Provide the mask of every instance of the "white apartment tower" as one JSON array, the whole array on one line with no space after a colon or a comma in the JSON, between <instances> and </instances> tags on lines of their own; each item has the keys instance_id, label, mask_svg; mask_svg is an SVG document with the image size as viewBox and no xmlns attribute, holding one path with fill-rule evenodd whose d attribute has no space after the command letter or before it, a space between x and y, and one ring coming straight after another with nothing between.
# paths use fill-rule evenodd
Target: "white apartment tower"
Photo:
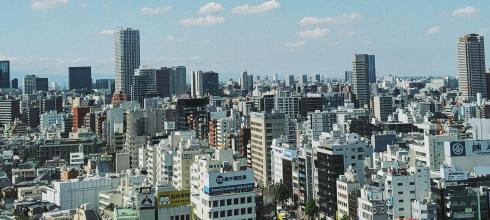
<instances>
[{"instance_id":1,"label":"white apartment tower","mask_svg":"<svg viewBox=\"0 0 490 220\"><path fill-rule=\"evenodd\" d=\"M140 66L140 35L139 30L134 29L130 28L118 28L115 32L115 76L115 91L128 95L130 94L130 90L131 80L135 70Z\"/></svg>"},{"instance_id":2,"label":"white apartment tower","mask_svg":"<svg viewBox=\"0 0 490 220\"><path fill-rule=\"evenodd\" d=\"M467 34L459 38L457 43L458 53L458 68L459 90L464 95L469 96L476 97L477 93L481 93L483 98L487 97L487 82L485 70L485 62L484 41L484 37L477 34L471 33L473 34Z\"/></svg>"}]
</instances>

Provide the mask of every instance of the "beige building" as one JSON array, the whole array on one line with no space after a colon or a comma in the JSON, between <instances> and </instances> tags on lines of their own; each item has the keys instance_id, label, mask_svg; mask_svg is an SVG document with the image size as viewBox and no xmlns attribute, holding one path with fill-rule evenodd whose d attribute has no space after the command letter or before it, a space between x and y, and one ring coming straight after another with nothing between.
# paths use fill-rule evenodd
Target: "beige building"
<instances>
[{"instance_id":1,"label":"beige building","mask_svg":"<svg viewBox=\"0 0 490 220\"><path fill-rule=\"evenodd\" d=\"M271 160L271 148L272 140L281 136L281 135L285 135L285 118L284 113L262 113L252 112L250 116L251 124L251 151L249 160L252 162L252 167L254 171L254 177L258 185L267 186L272 183Z\"/></svg>"}]
</instances>

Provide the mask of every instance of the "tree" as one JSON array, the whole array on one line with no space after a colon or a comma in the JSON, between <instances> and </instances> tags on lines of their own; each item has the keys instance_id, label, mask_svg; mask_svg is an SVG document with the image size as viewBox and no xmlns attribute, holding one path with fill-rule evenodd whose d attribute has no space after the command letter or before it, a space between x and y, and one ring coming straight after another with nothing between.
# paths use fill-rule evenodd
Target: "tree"
<instances>
[{"instance_id":1,"label":"tree","mask_svg":"<svg viewBox=\"0 0 490 220\"><path fill-rule=\"evenodd\" d=\"M311 200L308 200L305 206L305 214L310 218L308 219L312 219L315 215L317 211L317 207L316 206L315 201L310 199Z\"/></svg>"},{"instance_id":2,"label":"tree","mask_svg":"<svg viewBox=\"0 0 490 220\"><path fill-rule=\"evenodd\" d=\"M273 192L275 200L280 202L283 207L284 207L284 204L289 197L290 196L289 191L286 186L282 183L278 183L274 185L273 186Z\"/></svg>"}]
</instances>

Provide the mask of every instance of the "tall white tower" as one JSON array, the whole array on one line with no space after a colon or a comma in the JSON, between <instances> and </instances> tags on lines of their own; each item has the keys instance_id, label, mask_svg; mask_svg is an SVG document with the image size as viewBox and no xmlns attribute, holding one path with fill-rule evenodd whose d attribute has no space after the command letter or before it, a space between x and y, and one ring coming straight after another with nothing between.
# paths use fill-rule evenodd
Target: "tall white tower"
<instances>
[{"instance_id":1,"label":"tall white tower","mask_svg":"<svg viewBox=\"0 0 490 220\"><path fill-rule=\"evenodd\" d=\"M115 89L116 93L120 91L124 94L129 95L130 91L131 80L134 73L135 69L139 68L140 64L140 37L139 30L128 28L118 28L115 33Z\"/></svg>"}]
</instances>

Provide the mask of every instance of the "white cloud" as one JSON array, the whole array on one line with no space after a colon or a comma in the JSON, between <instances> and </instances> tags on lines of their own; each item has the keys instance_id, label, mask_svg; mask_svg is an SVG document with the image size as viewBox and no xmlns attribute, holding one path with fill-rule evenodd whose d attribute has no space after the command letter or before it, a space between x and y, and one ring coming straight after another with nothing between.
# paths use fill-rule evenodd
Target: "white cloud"
<instances>
[{"instance_id":1,"label":"white cloud","mask_svg":"<svg viewBox=\"0 0 490 220\"><path fill-rule=\"evenodd\" d=\"M232 12L238 14L256 14L265 12L270 11L276 9L280 7L280 3L278 1L274 0L269 0L257 5L244 5L238 6L232 9Z\"/></svg>"},{"instance_id":2,"label":"white cloud","mask_svg":"<svg viewBox=\"0 0 490 220\"><path fill-rule=\"evenodd\" d=\"M210 14L218 12L225 9L224 8L220 3L212 2L210 2L206 4L199 9L199 13L204 14Z\"/></svg>"},{"instance_id":3,"label":"white cloud","mask_svg":"<svg viewBox=\"0 0 490 220\"><path fill-rule=\"evenodd\" d=\"M171 6L166 6L161 8L157 8L145 7L141 8L141 12L144 14L148 14L155 15L159 14L163 12L171 10Z\"/></svg>"},{"instance_id":4,"label":"white cloud","mask_svg":"<svg viewBox=\"0 0 490 220\"><path fill-rule=\"evenodd\" d=\"M112 29L105 29L107 30L102 30L100 33L100 34L105 35L110 35L114 34L114 30Z\"/></svg>"},{"instance_id":5,"label":"white cloud","mask_svg":"<svg viewBox=\"0 0 490 220\"><path fill-rule=\"evenodd\" d=\"M181 20L181 24L185 25L183 26L200 25L204 26L209 25L220 24L225 22L225 18L224 17L216 16L204 16L206 17L189 18Z\"/></svg>"},{"instance_id":6,"label":"white cloud","mask_svg":"<svg viewBox=\"0 0 490 220\"><path fill-rule=\"evenodd\" d=\"M434 27L430 27L426 32L426 34L431 35L431 34L435 34L441 32L441 27L437 26L432 26Z\"/></svg>"},{"instance_id":7,"label":"white cloud","mask_svg":"<svg viewBox=\"0 0 490 220\"><path fill-rule=\"evenodd\" d=\"M38 10L45 10L53 8L58 6L64 4L68 3L68 0L32 0L31 7L32 8Z\"/></svg>"},{"instance_id":8,"label":"white cloud","mask_svg":"<svg viewBox=\"0 0 490 220\"><path fill-rule=\"evenodd\" d=\"M465 16L478 14L480 11L480 10L476 8L471 6L466 6L468 7L459 8L453 11L452 14L454 16Z\"/></svg>"},{"instance_id":9,"label":"white cloud","mask_svg":"<svg viewBox=\"0 0 490 220\"><path fill-rule=\"evenodd\" d=\"M304 41L297 41L295 42L287 42L285 45L286 47L291 48L297 48L302 47L307 43Z\"/></svg>"},{"instance_id":10,"label":"white cloud","mask_svg":"<svg viewBox=\"0 0 490 220\"><path fill-rule=\"evenodd\" d=\"M304 17L300 20L299 24L303 26L308 25L318 25L331 24L348 23L352 23L360 21L361 17L359 13L355 12L353 12L349 14L343 14L338 16L332 17Z\"/></svg>"},{"instance_id":11,"label":"white cloud","mask_svg":"<svg viewBox=\"0 0 490 220\"><path fill-rule=\"evenodd\" d=\"M15 62L17 59L17 57L7 56L3 55L0 55L0 60L7 60L13 62Z\"/></svg>"},{"instance_id":12,"label":"white cloud","mask_svg":"<svg viewBox=\"0 0 490 220\"><path fill-rule=\"evenodd\" d=\"M346 37L351 37L355 34L354 33L353 31L341 31L343 30L337 32L339 36Z\"/></svg>"},{"instance_id":13,"label":"white cloud","mask_svg":"<svg viewBox=\"0 0 490 220\"><path fill-rule=\"evenodd\" d=\"M322 38L326 36L330 31L329 29L321 28L316 28L312 30L303 31L296 34L301 38L305 39L308 38L313 39L318 38Z\"/></svg>"}]
</instances>

